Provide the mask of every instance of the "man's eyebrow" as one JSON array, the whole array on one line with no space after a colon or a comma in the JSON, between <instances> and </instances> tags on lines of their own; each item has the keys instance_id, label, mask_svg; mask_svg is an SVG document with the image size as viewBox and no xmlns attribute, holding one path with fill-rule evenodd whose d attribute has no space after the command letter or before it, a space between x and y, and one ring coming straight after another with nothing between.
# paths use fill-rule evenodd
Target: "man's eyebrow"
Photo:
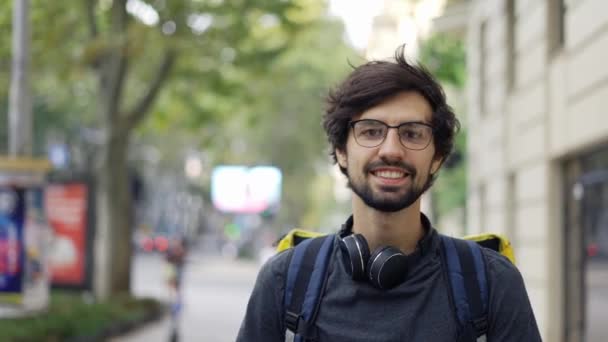
<instances>
[{"instance_id":1,"label":"man's eyebrow","mask_svg":"<svg viewBox=\"0 0 608 342\"><path fill-rule=\"evenodd\" d=\"M421 120L415 120L411 121L405 121L398 124L400 125L414 123L418 123L427 125L431 125L431 123Z\"/></svg>"}]
</instances>

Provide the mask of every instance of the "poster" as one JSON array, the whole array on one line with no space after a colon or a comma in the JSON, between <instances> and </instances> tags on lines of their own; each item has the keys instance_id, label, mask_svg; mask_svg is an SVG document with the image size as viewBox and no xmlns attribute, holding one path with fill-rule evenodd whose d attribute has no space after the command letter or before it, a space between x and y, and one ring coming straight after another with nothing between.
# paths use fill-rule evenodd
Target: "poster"
<instances>
[{"instance_id":1,"label":"poster","mask_svg":"<svg viewBox=\"0 0 608 342\"><path fill-rule=\"evenodd\" d=\"M20 294L23 288L24 252L23 226L24 220L24 191L10 186L0 187L0 293L7 294L7 293Z\"/></svg>"},{"instance_id":2,"label":"poster","mask_svg":"<svg viewBox=\"0 0 608 342\"><path fill-rule=\"evenodd\" d=\"M48 305L49 297L49 286L47 265L45 261L48 255L47 249L50 233L44 210L44 191L43 187L29 187L25 192L25 208L24 237L24 250L25 266L23 274L23 283L24 289L23 306L29 310L36 310L43 309Z\"/></svg>"},{"instance_id":3,"label":"poster","mask_svg":"<svg viewBox=\"0 0 608 342\"><path fill-rule=\"evenodd\" d=\"M0 313L5 317L14 317L44 309L48 307L49 292L46 253L49 237L49 231L43 208L45 175L49 168L48 162L44 160L21 158L7 158L0 156Z\"/></svg>"},{"instance_id":4,"label":"poster","mask_svg":"<svg viewBox=\"0 0 608 342\"><path fill-rule=\"evenodd\" d=\"M53 285L78 287L85 286L87 261L87 237L88 187L83 183L48 184L45 193L45 201L47 220L53 231L53 236L50 251L50 267L51 281Z\"/></svg>"}]
</instances>

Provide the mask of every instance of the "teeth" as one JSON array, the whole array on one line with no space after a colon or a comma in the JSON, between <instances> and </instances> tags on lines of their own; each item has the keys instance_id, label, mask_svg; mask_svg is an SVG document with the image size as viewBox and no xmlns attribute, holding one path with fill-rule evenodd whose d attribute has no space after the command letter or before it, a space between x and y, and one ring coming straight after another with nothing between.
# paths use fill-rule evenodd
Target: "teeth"
<instances>
[{"instance_id":1,"label":"teeth","mask_svg":"<svg viewBox=\"0 0 608 342\"><path fill-rule=\"evenodd\" d=\"M393 171L379 171L375 173L377 174L376 175L383 178L390 178L392 179L401 178L405 175L404 174L403 172Z\"/></svg>"}]
</instances>

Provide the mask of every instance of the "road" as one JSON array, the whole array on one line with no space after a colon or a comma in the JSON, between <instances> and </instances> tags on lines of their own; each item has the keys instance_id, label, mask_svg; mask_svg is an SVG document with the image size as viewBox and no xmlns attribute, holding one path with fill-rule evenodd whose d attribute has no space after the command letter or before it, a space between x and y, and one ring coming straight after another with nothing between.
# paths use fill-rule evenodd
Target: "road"
<instances>
[{"instance_id":1,"label":"road","mask_svg":"<svg viewBox=\"0 0 608 342\"><path fill-rule=\"evenodd\" d=\"M179 342L197 341L234 342L260 265L255 262L234 261L217 256L206 256L194 253L189 256L184 275L183 288L184 303L181 319L179 323ZM139 254L134 258L133 273L133 293L137 296L145 296L168 300L170 295L166 283L166 270L164 262L160 256ZM123 337L113 339L112 342L132 342L169 341L171 323L169 319L164 319Z\"/></svg>"}]
</instances>

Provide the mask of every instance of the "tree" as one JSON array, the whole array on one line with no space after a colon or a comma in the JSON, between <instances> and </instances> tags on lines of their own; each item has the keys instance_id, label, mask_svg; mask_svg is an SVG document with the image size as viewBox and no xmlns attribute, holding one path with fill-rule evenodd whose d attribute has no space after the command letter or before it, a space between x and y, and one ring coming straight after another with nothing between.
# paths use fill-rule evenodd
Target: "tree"
<instances>
[{"instance_id":1,"label":"tree","mask_svg":"<svg viewBox=\"0 0 608 342\"><path fill-rule=\"evenodd\" d=\"M213 163L274 164L284 171L284 200L277 224L300 224L304 217L319 217L314 212L326 206L313 203L321 197L315 179L319 170L327 165L326 143L320 124L324 95L348 70L348 60L355 64L360 60L344 43L342 25L326 16L323 2L319 0L296 0L288 2L240 1L170 1L152 0L56 2L33 0L32 7L33 34L32 59L34 79L36 142L38 154L44 153L45 135L52 131L59 132L69 140L83 140L83 126L103 139L96 141L81 141L94 147L85 166L96 169L97 178L97 235L101 237L95 249L105 255L98 255L96 293L101 297L128 290L131 241L129 219L131 213L127 179L127 157L143 144L157 146L163 153L161 164L172 172L182 172L185 151L199 146ZM0 41L0 63L4 62L10 48ZM0 4L0 28L11 23ZM130 155L130 161L142 161L141 156ZM43 25L49 18L53 18L53 25Z\"/></svg>"},{"instance_id":2,"label":"tree","mask_svg":"<svg viewBox=\"0 0 608 342\"><path fill-rule=\"evenodd\" d=\"M309 6L306 16L307 25L292 34L288 48L268 62L264 69L249 69L245 72L235 72L230 67L221 70L230 76L214 86L214 91L193 96L191 79L182 78L171 83L155 108L155 114L141 127L139 138L147 145L153 145L161 152L162 158L160 162L167 170L183 168L183 154L186 149L198 148L205 153L207 165L227 164L256 165L262 164L278 166L284 173L281 210L272 222L275 228L280 229L296 225L314 228L322 221L323 213L319 209L331 210L331 206L317 204L321 194L314 185L319 172L326 174L328 162L327 143L321 124L324 97L330 87L334 85L349 71L348 61L356 64L363 60L344 41L344 29L339 21L327 17L322 6L315 7ZM325 200L329 203L334 203L332 187L324 187ZM208 178L200 184L208 192ZM169 116L171 112L182 113L175 116ZM240 92L229 91L237 86ZM197 116L185 114L197 111ZM182 132L177 138L173 132Z\"/></svg>"},{"instance_id":3,"label":"tree","mask_svg":"<svg viewBox=\"0 0 608 342\"><path fill-rule=\"evenodd\" d=\"M434 213L438 216L442 216L457 208L463 208L466 204L466 127L464 126L466 117L464 110L463 95L466 79L466 53L463 39L445 34L435 34L425 41L421 49L420 60L435 76L442 84L450 96L449 100L456 111L462 124L461 132L456 136L454 152L450 158L445 162L441 174L431 191L437 196L432 196L434 209Z\"/></svg>"},{"instance_id":4,"label":"tree","mask_svg":"<svg viewBox=\"0 0 608 342\"><path fill-rule=\"evenodd\" d=\"M95 156L96 196L95 293L100 299L121 292L128 292L130 287L131 228L132 214L128 178L127 151L133 132L150 113L154 103L172 75L176 78L199 79L200 83L208 82L226 87L226 91L239 92L239 87L229 81L226 71L237 74L252 69L261 69L288 45L290 36L303 24L297 14L298 8L304 8L315 1L241 1L83 0L76 2L32 0L33 42L32 53L37 90L48 91L37 96L50 98L56 95L62 100L84 104L86 118L104 134ZM55 88L44 88L48 79ZM51 19L53 24L39 25L35 23L49 23ZM64 101L65 107L75 108Z\"/></svg>"},{"instance_id":5,"label":"tree","mask_svg":"<svg viewBox=\"0 0 608 342\"><path fill-rule=\"evenodd\" d=\"M318 224L322 213L311 214L318 194L312 185L319 173L326 174L329 158L327 139L321 125L325 97L329 88L335 85L349 70L349 61L356 64L363 59L344 43L342 24L324 19L317 21L295 35L290 49L272 62L268 77L259 80L249 93L250 101L245 103L247 110L243 116L248 119L240 122L246 128L234 123L234 129L221 129L227 134L232 134L226 138L233 141L235 134L246 142L241 145L246 153L234 153L229 143L222 146L230 146L220 154L227 160L249 163L265 163L275 165L281 168L284 174L283 206L278 218L280 227L316 223ZM317 222L302 222L305 216L317 218ZM333 203L333 191L329 191L325 194L330 196ZM243 133L236 133L236 129Z\"/></svg>"}]
</instances>

